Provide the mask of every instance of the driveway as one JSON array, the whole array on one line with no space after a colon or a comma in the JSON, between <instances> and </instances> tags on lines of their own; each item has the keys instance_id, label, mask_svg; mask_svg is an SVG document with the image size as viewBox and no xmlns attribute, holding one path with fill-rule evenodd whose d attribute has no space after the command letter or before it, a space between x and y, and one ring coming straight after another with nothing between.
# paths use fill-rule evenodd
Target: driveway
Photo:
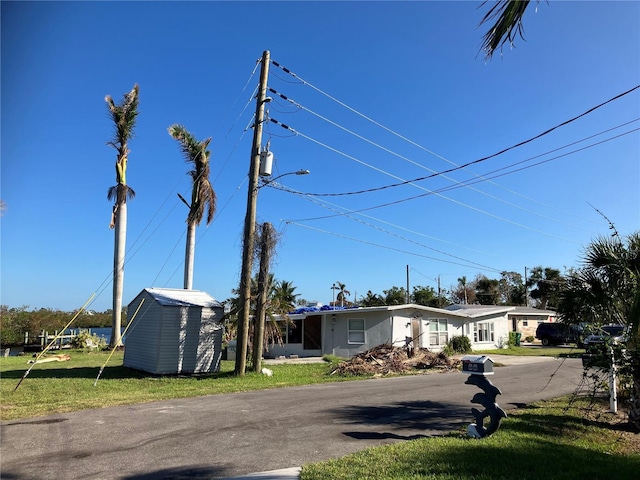
<instances>
[{"instance_id":1,"label":"driveway","mask_svg":"<svg viewBox=\"0 0 640 480\"><path fill-rule=\"evenodd\" d=\"M463 384L468 375L456 372L377 379L201 397L84 411L2 423L0 430L2 446L1 466L3 479L115 479L224 478L255 472L282 469L337 457L369 447L436 435L462 428L472 421L470 398L478 391L477 387ZM497 402L507 410L535 401L575 392L582 374L581 360L577 359L560 360L542 357L528 357L524 360L491 356L499 366L490 380L503 391Z\"/></svg>"}]
</instances>

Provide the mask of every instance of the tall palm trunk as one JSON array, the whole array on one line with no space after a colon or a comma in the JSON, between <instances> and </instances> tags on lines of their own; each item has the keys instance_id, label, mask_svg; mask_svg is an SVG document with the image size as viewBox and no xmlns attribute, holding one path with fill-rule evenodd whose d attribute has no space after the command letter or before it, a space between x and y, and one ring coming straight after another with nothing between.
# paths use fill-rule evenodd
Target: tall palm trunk
<instances>
[{"instance_id":1,"label":"tall palm trunk","mask_svg":"<svg viewBox=\"0 0 640 480\"><path fill-rule=\"evenodd\" d=\"M189 222L187 230L187 234L185 256L184 283L184 289L191 290L193 286L194 259L195 255L195 244L196 222Z\"/></svg>"},{"instance_id":2,"label":"tall palm trunk","mask_svg":"<svg viewBox=\"0 0 640 480\"><path fill-rule=\"evenodd\" d=\"M127 221L127 205L125 200L117 204L115 208L115 227L113 285L112 327L110 346L113 347L120 345L121 341L121 324L122 304L124 281L124 270L126 241Z\"/></svg>"}]
</instances>

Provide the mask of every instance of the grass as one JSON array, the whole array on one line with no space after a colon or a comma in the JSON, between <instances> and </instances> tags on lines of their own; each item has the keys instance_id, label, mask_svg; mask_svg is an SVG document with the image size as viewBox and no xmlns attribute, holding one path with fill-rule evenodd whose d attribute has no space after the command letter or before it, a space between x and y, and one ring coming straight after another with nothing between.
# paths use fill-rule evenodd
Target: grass
<instances>
[{"instance_id":1,"label":"grass","mask_svg":"<svg viewBox=\"0 0 640 480\"><path fill-rule=\"evenodd\" d=\"M571 347L572 348L551 346L547 347L537 346L513 346L506 349L485 350L473 352L474 354L491 355L504 355L527 356L543 356L562 357L579 358L585 351L583 348Z\"/></svg>"},{"instance_id":2,"label":"grass","mask_svg":"<svg viewBox=\"0 0 640 480\"><path fill-rule=\"evenodd\" d=\"M115 352L94 388L94 383L100 368L108 358L108 352L88 353L78 350L65 352L71 355L71 361L37 364L16 390L14 389L29 367L27 363L29 356L0 358L0 419L4 421L86 409L133 404L176 398L181 398L320 383L346 381L343 377L325 375L331 367L329 363L268 365L274 373L272 377L248 372L243 378L233 375L234 361L222 361L221 371L215 374L192 376L152 376L123 366L123 352Z\"/></svg>"},{"instance_id":3,"label":"grass","mask_svg":"<svg viewBox=\"0 0 640 480\"><path fill-rule=\"evenodd\" d=\"M571 480L623 478L636 478L640 469L640 445L637 435L625 430L621 420L603 412L604 405L590 403L584 398L571 402L568 397L538 403L510 413L496 433L483 439L472 439L463 432L456 432L447 436L418 439L365 450L334 460L302 466L301 480L422 480L469 480L554 479Z\"/></svg>"}]
</instances>

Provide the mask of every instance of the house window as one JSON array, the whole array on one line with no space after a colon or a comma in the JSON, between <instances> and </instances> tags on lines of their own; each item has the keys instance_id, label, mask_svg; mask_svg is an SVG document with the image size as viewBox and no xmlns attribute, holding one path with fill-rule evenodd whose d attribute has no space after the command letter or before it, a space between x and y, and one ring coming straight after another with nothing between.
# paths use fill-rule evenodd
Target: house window
<instances>
[{"instance_id":1,"label":"house window","mask_svg":"<svg viewBox=\"0 0 640 480\"><path fill-rule=\"evenodd\" d=\"M448 323L446 319L429 319L430 345L446 345L448 341Z\"/></svg>"},{"instance_id":2,"label":"house window","mask_svg":"<svg viewBox=\"0 0 640 480\"><path fill-rule=\"evenodd\" d=\"M526 319L522 321L522 325L523 327L527 327L528 325L528 319L527 321Z\"/></svg>"},{"instance_id":3,"label":"house window","mask_svg":"<svg viewBox=\"0 0 640 480\"><path fill-rule=\"evenodd\" d=\"M365 323L364 319L348 319L348 344L365 344Z\"/></svg>"},{"instance_id":4,"label":"house window","mask_svg":"<svg viewBox=\"0 0 640 480\"><path fill-rule=\"evenodd\" d=\"M478 323L474 325L474 342L478 343L487 342L494 342L494 322L484 322L482 323Z\"/></svg>"}]
</instances>

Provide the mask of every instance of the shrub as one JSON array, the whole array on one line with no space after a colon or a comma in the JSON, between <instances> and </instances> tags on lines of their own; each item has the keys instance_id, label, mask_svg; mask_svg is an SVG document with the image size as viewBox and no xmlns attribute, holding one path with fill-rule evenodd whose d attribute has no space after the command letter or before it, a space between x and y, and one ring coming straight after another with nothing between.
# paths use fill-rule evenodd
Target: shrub
<instances>
[{"instance_id":1,"label":"shrub","mask_svg":"<svg viewBox=\"0 0 640 480\"><path fill-rule=\"evenodd\" d=\"M92 334L87 330L82 330L72 339L71 343L74 348L84 349L87 350L102 349L106 347L106 340L102 337Z\"/></svg>"},{"instance_id":2,"label":"shrub","mask_svg":"<svg viewBox=\"0 0 640 480\"><path fill-rule=\"evenodd\" d=\"M471 342L467 336L453 336L449 341L444 351L461 354L468 353L472 352Z\"/></svg>"}]
</instances>

